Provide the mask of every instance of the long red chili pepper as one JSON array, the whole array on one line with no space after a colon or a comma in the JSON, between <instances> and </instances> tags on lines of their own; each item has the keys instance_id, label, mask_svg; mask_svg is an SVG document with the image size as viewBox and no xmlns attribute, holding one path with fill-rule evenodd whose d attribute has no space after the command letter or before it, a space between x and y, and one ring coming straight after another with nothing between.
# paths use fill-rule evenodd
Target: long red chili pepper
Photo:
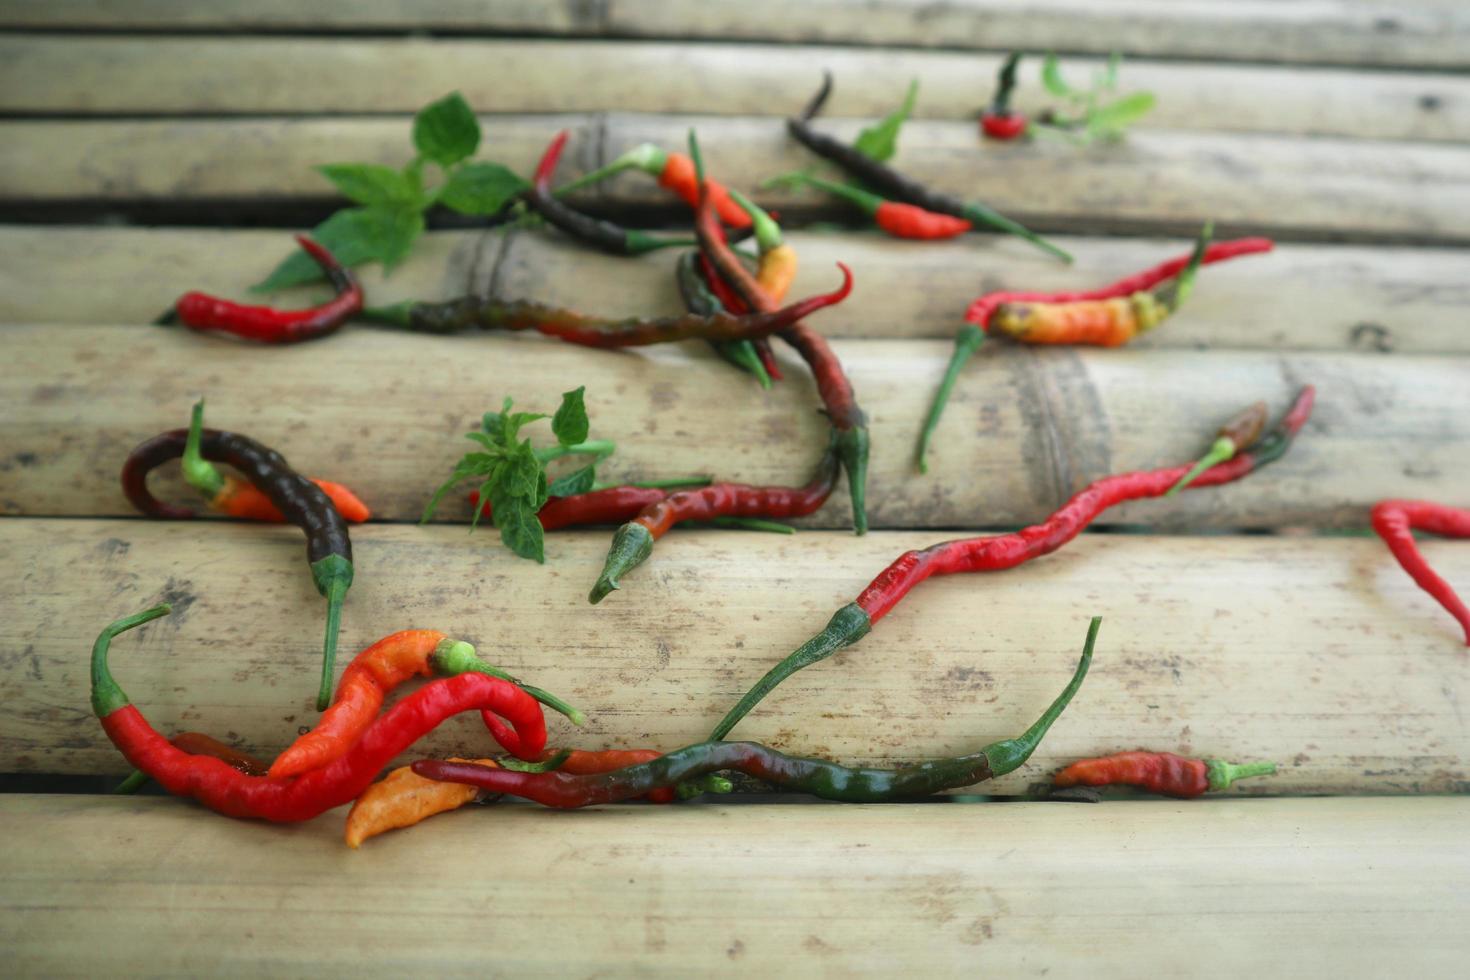
<instances>
[{"instance_id":1,"label":"long red chili pepper","mask_svg":"<svg viewBox=\"0 0 1470 980\"><path fill-rule=\"evenodd\" d=\"M779 786L842 802L873 803L912 799L994 778L1016 770L1029 758L1080 687L1088 669L1101 619L1092 619L1083 653L1070 683L1031 727L1018 737L994 743L968 755L925 762L898 769L844 767L830 761L789 756L757 743L709 741L692 745L641 764L598 775L579 776L558 772L525 773L465 764L424 760L413 764L414 773L433 779L464 783L492 791L520 796L553 807L571 808L623 800L722 770L735 770Z\"/></svg>"},{"instance_id":2,"label":"long red chili pepper","mask_svg":"<svg viewBox=\"0 0 1470 980\"><path fill-rule=\"evenodd\" d=\"M114 622L103 629L93 647L91 667L93 709L110 740L132 764L174 794L192 797L211 809L229 816L283 822L304 821L356 798L371 784L387 763L450 716L468 710L488 710L505 717L520 718L539 708L529 694L512 684L483 674L469 673L432 681L388 710L363 733L346 754L324 767L285 779L248 777L219 759L188 754L174 747L149 724L114 680L107 659L110 642L116 635L167 614L171 607L162 605Z\"/></svg>"},{"instance_id":3,"label":"long red chili pepper","mask_svg":"<svg viewBox=\"0 0 1470 980\"><path fill-rule=\"evenodd\" d=\"M305 236L295 236L302 249L315 260L337 292L336 297L323 305L301 310L278 310L269 306L241 304L199 292L189 292L179 299L172 310L156 322L169 323L176 318L193 330L222 332L265 343L291 343L319 338L330 334L363 308L363 292L355 277L324 247Z\"/></svg>"},{"instance_id":4,"label":"long red chili pepper","mask_svg":"<svg viewBox=\"0 0 1470 980\"><path fill-rule=\"evenodd\" d=\"M1192 759L1165 752L1134 751L1081 760L1066 767L1054 776L1054 785L1060 788L1082 785L1094 787L1119 784L1137 787L1153 793L1181 798L1194 798L1208 791L1224 791L1236 780L1275 773L1277 766L1270 762L1234 764L1218 759Z\"/></svg>"},{"instance_id":5,"label":"long red chili pepper","mask_svg":"<svg viewBox=\"0 0 1470 980\"><path fill-rule=\"evenodd\" d=\"M1455 618L1465 632L1466 644L1470 647L1470 611L1451 585L1435 572L1423 557L1414 539L1412 531L1417 528L1438 535L1460 538L1470 537L1470 511L1421 500L1390 499L1378 502L1371 511L1372 528L1382 538L1405 571L1448 612Z\"/></svg>"},{"instance_id":6,"label":"long red chili pepper","mask_svg":"<svg viewBox=\"0 0 1470 980\"><path fill-rule=\"evenodd\" d=\"M619 587L620 578L642 563L651 553L654 543L676 523L688 521L705 521L720 517L783 519L810 515L825 503L835 486L838 464L834 438L811 481L803 487L761 487L732 483L719 483L700 488L676 492L647 506L634 518L616 531L601 573L589 595L589 602L596 604Z\"/></svg>"},{"instance_id":7,"label":"long red chili pepper","mask_svg":"<svg viewBox=\"0 0 1470 980\"><path fill-rule=\"evenodd\" d=\"M1162 496L1191 468L1187 465L1108 476L1085 487L1043 522L1009 534L989 535L940 543L925 549L906 552L876 576L855 600L837 611L823 630L775 666L749 690L713 731L710 739L721 739L784 679L858 641L914 587L931 576L1008 569L1056 550L1073 539L1104 511L1124 501ZM1194 489L1233 482L1282 457L1311 413L1315 389L1306 385L1274 429L1255 446L1204 472L1189 486Z\"/></svg>"},{"instance_id":8,"label":"long red chili pepper","mask_svg":"<svg viewBox=\"0 0 1470 980\"><path fill-rule=\"evenodd\" d=\"M692 159L682 153L666 151L651 143L643 143L626 152L610 163L557 188L556 193L559 197L627 170L636 169L655 177L660 185L673 192L693 208L699 204L699 182ZM742 229L750 226L751 218L731 200L725 186L711 179L710 190L721 221L730 226Z\"/></svg>"}]
</instances>

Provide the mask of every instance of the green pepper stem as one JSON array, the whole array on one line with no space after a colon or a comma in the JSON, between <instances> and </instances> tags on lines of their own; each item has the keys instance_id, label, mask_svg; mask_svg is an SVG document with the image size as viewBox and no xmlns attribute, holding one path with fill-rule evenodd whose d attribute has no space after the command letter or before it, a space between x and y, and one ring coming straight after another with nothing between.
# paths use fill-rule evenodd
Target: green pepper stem
<instances>
[{"instance_id":1,"label":"green pepper stem","mask_svg":"<svg viewBox=\"0 0 1470 980\"><path fill-rule=\"evenodd\" d=\"M533 449L536 458L544 464L553 460L572 455L594 455L601 459L612 455L616 450L616 444L610 440L591 440L569 446L560 445Z\"/></svg>"},{"instance_id":2,"label":"green pepper stem","mask_svg":"<svg viewBox=\"0 0 1470 980\"><path fill-rule=\"evenodd\" d=\"M691 127L688 132L688 143L689 153L695 169L696 180L702 186L705 178L703 161L695 129Z\"/></svg>"},{"instance_id":3,"label":"green pepper stem","mask_svg":"<svg viewBox=\"0 0 1470 980\"><path fill-rule=\"evenodd\" d=\"M694 476L688 477L659 479L643 481L629 481L624 483L608 484L594 484L592 490L607 489L614 486L623 486L654 489L708 486L713 482L713 478L708 476Z\"/></svg>"},{"instance_id":4,"label":"green pepper stem","mask_svg":"<svg viewBox=\"0 0 1470 980\"><path fill-rule=\"evenodd\" d=\"M864 535L868 529L868 520L865 501L866 482L870 448L869 431L864 423L837 433L836 451L847 477L853 514L853 527L856 535Z\"/></svg>"},{"instance_id":5,"label":"green pepper stem","mask_svg":"<svg viewBox=\"0 0 1470 980\"><path fill-rule=\"evenodd\" d=\"M1090 623L1082 655L1069 683L1038 720L1019 737L995 743L982 750L989 762L991 775L997 777L1012 772L1028 760L1050 728L1068 705L1081 686L1090 666L1096 639L1102 620L1101 616L1093 617Z\"/></svg>"},{"instance_id":6,"label":"green pepper stem","mask_svg":"<svg viewBox=\"0 0 1470 980\"><path fill-rule=\"evenodd\" d=\"M212 500L224 489L225 481L218 468L203 458L201 445L203 423L204 399L200 398L192 408L191 421L181 462L184 479L207 499Z\"/></svg>"},{"instance_id":7,"label":"green pepper stem","mask_svg":"<svg viewBox=\"0 0 1470 980\"><path fill-rule=\"evenodd\" d=\"M756 205L738 190L729 187L728 192L730 196L751 218L757 244L762 254L779 247L783 244L781 228L768 213Z\"/></svg>"},{"instance_id":8,"label":"green pepper stem","mask_svg":"<svg viewBox=\"0 0 1470 980\"><path fill-rule=\"evenodd\" d=\"M97 717L102 718L128 705L130 701L112 676L108 662L108 654L111 640L118 635L169 613L172 607L165 603L115 621L104 628L94 642L90 666L92 707Z\"/></svg>"},{"instance_id":9,"label":"green pepper stem","mask_svg":"<svg viewBox=\"0 0 1470 980\"><path fill-rule=\"evenodd\" d=\"M837 611L823 630L781 661L757 682L724 717L710 734L709 741L720 741L762 700L785 679L798 671L829 657L838 651L858 641L871 630L871 622L868 613L855 603L850 603Z\"/></svg>"},{"instance_id":10,"label":"green pepper stem","mask_svg":"<svg viewBox=\"0 0 1470 980\"><path fill-rule=\"evenodd\" d=\"M1242 764L1234 764L1218 759L1208 759L1206 763L1209 789L1213 791L1222 791L1228 789L1232 783L1238 780L1257 776L1274 774L1278 769L1274 762L1258 762Z\"/></svg>"},{"instance_id":11,"label":"green pepper stem","mask_svg":"<svg viewBox=\"0 0 1470 980\"><path fill-rule=\"evenodd\" d=\"M578 727L586 726L586 717L582 712L562 699L541 689L525 684L502 669L489 664L480 658L471 644L463 641L446 639L437 646L431 657L431 663L436 672L444 676L453 676L465 673L481 673L516 685L540 703L562 714Z\"/></svg>"},{"instance_id":12,"label":"green pepper stem","mask_svg":"<svg viewBox=\"0 0 1470 980\"><path fill-rule=\"evenodd\" d=\"M327 613L321 676L316 702L317 711L324 711L331 703L335 677L335 662L343 601L353 581L353 565L343 555L332 554L311 564L314 581L320 593L327 601Z\"/></svg>"},{"instance_id":13,"label":"green pepper stem","mask_svg":"<svg viewBox=\"0 0 1470 980\"><path fill-rule=\"evenodd\" d=\"M759 519L728 516L717 516L709 519L706 523L712 526L784 534L790 535L795 533L795 529L789 525L773 521Z\"/></svg>"},{"instance_id":14,"label":"green pepper stem","mask_svg":"<svg viewBox=\"0 0 1470 980\"><path fill-rule=\"evenodd\" d=\"M655 177L660 177L667 164L668 154L652 143L645 143L634 147L606 165L565 184L554 190L553 194L558 197L568 194L594 183L600 182L627 170L634 169L641 170Z\"/></svg>"},{"instance_id":15,"label":"green pepper stem","mask_svg":"<svg viewBox=\"0 0 1470 980\"><path fill-rule=\"evenodd\" d=\"M1186 487L1212 466L1232 459L1237 451L1236 443L1231 438L1223 436L1217 439L1207 453L1197 461L1185 475L1164 494L1165 498L1173 496Z\"/></svg>"},{"instance_id":16,"label":"green pepper stem","mask_svg":"<svg viewBox=\"0 0 1470 980\"><path fill-rule=\"evenodd\" d=\"M805 174L794 175L788 183L808 185L845 199L857 206L872 217L886 201L880 196L852 186L831 181Z\"/></svg>"},{"instance_id":17,"label":"green pepper stem","mask_svg":"<svg viewBox=\"0 0 1470 980\"><path fill-rule=\"evenodd\" d=\"M968 360L983 344L986 338L984 330L972 323L965 323L955 337L955 347L941 383L931 405L919 438L916 455L916 462L920 473L927 473L927 453L930 442L960 374Z\"/></svg>"},{"instance_id":18,"label":"green pepper stem","mask_svg":"<svg viewBox=\"0 0 1470 980\"><path fill-rule=\"evenodd\" d=\"M145 772L136 769L110 792L114 795L132 795L148 782L150 778Z\"/></svg>"},{"instance_id":19,"label":"green pepper stem","mask_svg":"<svg viewBox=\"0 0 1470 980\"><path fill-rule=\"evenodd\" d=\"M696 240L689 238L663 238L640 230L630 229L625 236L625 243L629 254L639 255L669 247L696 247L698 244Z\"/></svg>"},{"instance_id":20,"label":"green pepper stem","mask_svg":"<svg viewBox=\"0 0 1470 980\"><path fill-rule=\"evenodd\" d=\"M419 305L417 300L405 300L388 306L365 307L356 315L359 319L369 322L382 323L406 328L412 326L412 316L414 308Z\"/></svg>"},{"instance_id":21,"label":"green pepper stem","mask_svg":"<svg viewBox=\"0 0 1470 980\"><path fill-rule=\"evenodd\" d=\"M613 591L619 588L619 581L622 576L643 562L651 553L654 541L651 531L635 521L620 526L616 532L602 571L589 595L589 602L595 605Z\"/></svg>"},{"instance_id":22,"label":"green pepper stem","mask_svg":"<svg viewBox=\"0 0 1470 980\"><path fill-rule=\"evenodd\" d=\"M1198 270L1202 262L1213 232L1213 222L1207 221L1201 230L1187 264L1177 277L1168 284L1156 291L1156 296L1163 305L1167 306L1170 312L1177 311L1191 294Z\"/></svg>"},{"instance_id":23,"label":"green pepper stem","mask_svg":"<svg viewBox=\"0 0 1470 980\"><path fill-rule=\"evenodd\" d=\"M1000 214L982 203L976 202L967 202L963 209L965 218L975 224L980 224L995 228L1023 238L1039 248L1069 264L1073 261L1073 257L1065 251L1049 242L1017 222Z\"/></svg>"},{"instance_id":24,"label":"green pepper stem","mask_svg":"<svg viewBox=\"0 0 1470 980\"><path fill-rule=\"evenodd\" d=\"M568 749L563 749L551 757L539 762L529 762L508 756L499 760L498 765L502 768L517 772L530 773L543 773L556 771L562 767L571 756L572 751Z\"/></svg>"},{"instance_id":25,"label":"green pepper stem","mask_svg":"<svg viewBox=\"0 0 1470 980\"><path fill-rule=\"evenodd\" d=\"M688 800L707 793L722 794L727 794L733 791L734 785L730 780L713 773L709 773L695 779L676 783L676 793L679 799Z\"/></svg>"}]
</instances>

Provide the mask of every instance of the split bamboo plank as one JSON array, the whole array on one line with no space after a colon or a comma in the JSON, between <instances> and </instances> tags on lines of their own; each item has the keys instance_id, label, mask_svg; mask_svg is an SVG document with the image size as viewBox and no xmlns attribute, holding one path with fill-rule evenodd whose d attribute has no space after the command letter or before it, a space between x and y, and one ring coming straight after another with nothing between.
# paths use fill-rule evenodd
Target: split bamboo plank
<instances>
[{"instance_id":1,"label":"split bamboo plank","mask_svg":"<svg viewBox=\"0 0 1470 980\"><path fill-rule=\"evenodd\" d=\"M962 753L1022 730L1061 689L1075 664L1090 615L1105 616L1093 669L1079 696L1026 768L984 787L1005 794L1020 792L1072 758L1140 747L1282 764L1280 774L1239 784L1241 794L1436 793L1470 791L1470 732L1459 706L1470 696L1470 676L1456 624L1408 578L1376 538L1085 536L1057 554L1006 573L949 577L925 583L854 648L792 677L734 731L794 753L886 766ZM551 715L552 741L590 748L637 745L668 749L698 741L758 677L808 637L901 551L934 543L936 533L756 535L676 531L598 608L584 601L609 542L608 530L552 534L544 567L514 557L487 532L369 525L353 532L357 577L343 619L342 658L402 627L437 628L475 643L484 658L572 701L591 719L584 732ZM161 730L204 729L269 758L317 716L309 709L320 668L322 604L302 566L300 533L291 528L173 522L12 519L0 521L0 563L18 571L0 604L0 771L121 774L127 769L87 707L88 650L105 622L167 600L175 615L119 639L112 650L116 676ZM406 756L482 753L490 743L477 717L466 715L443 726ZM1470 578L1470 550L1456 542L1426 541L1425 554L1452 581Z\"/></svg>"},{"instance_id":2,"label":"split bamboo plank","mask_svg":"<svg viewBox=\"0 0 1470 980\"><path fill-rule=\"evenodd\" d=\"M1214 266L1201 278L1185 312L1134 343L1135 348L1192 349L1354 350L1408 353L1470 353L1470 333L1463 328L1470 287L1463 274L1470 257L1462 250L1283 244L1272 255ZM828 289L836 260L852 266L857 281L851 301L820 324L829 337L950 338L966 305L981 292L997 288L1078 289L1107 283L1186 249L1183 240L1057 237L1078 259L1072 267L1038 260L1028 247L1013 240L977 235L944 244L899 242L875 234L794 232L787 236L803 258L793 295ZM281 231L0 226L0 323L141 322L151 320L188 287L243 298L247 285L261 279L291 244ZM655 254L633 261L601 254L552 233L435 232L422 238L411 258L386 278L375 264L360 271L373 304L416 298L438 300L495 287L495 294L620 315L655 315L680 311L670 253ZM289 306L323 294L318 290L265 297Z\"/></svg>"},{"instance_id":3,"label":"split bamboo plank","mask_svg":"<svg viewBox=\"0 0 1470 980\"><path fill-rule=\"evenodd\" d=\"M921 82L916 118L972 120L988 96L1002 58L989 54L847 48L538 39L173 37L42 35L0 36L0 111L29 114L301 114L411 112L456 88L481 112L581 112L616 111L759 115L793 102L792 89L815 80L817 66L830 69L839 83L827 112L835 116L874 117L891 112L911 78ZM1147 122L1148 128L1270 132L1380 139L1463 140L1470 131L1470 78L1439 74L1129 60L1122 74L1120 94L1145 89L1161 95ZM1055 101L1040 88L1038 59L1026 63L1014 100L1018 109L1032 113ZM1063 60L1065 75L1080 85L1102 66L1099 58Z\"/></svg>"},{"instance_id":4,"label":"split bamboo plank","mask_svg":"<svg viewBox=\"0 0 1470 980\"><path fill-rule=\"evenodd\" d=\"M62 0L41 4L5 0L0 3L0 26L53 29L378 31L385 30L443 30L486 34L523 32L581 36L646 37L984 49L1049 49L1105 54L1118 49L1133 55L1286 62L1456 68L1470 65L1464 9L1435 0L1414 3L1344 0L1161 3L1139 0L1102 6L1052 0L1016 7L999 0L969 0L937 6L917 0L821 0L794 5L773 0L753 0L737 7L690 0L610 0L597 3L562 0L552 3L380 0L332 0L303 6L286 0L262 0L242 8L167 0L139 0L124 4L100 0Z\"/></svg>"},{"instance_id":5,"label":"split bamboo plank","mask_svg":"<svg viewBox=\"0 0 1470 980\"><path fill-rule=\"evenodd\" d=\"M1040 228L1077 232L1151 229L1191 233L1208 217L1217 220L1222 234L1251 229L1290 235L1441 242L1470 241L1470 149L1461 146L1240 134L1137 131L1126 142L1081 150L1053 142L981 147L970 124L919 120L908 125L896 165L914 177L971 197L986 199ZM132 121L15 121L0 123L0 198L35 202L98 199L141 202L255 198L319 200L330 196L330 187L312 166L347 159L401 166L409 158L407 119L307 119ZM775 118L573 115L488 117L485 155L527 173L554 132L571 127L577 136L561 176L569 178L644 141L679 147L694 126L719 176L744 189L776 174L813 163L813 157L788 138ZM611 182L596 200L615 205L670 204L667 193L646 179ZM767 206L833 207L814 192L767 190L756 195ZM862 124L855 119L823 123L832 132L851 139Z\"/></svg>"},{"instance_id":6,"label":"split bamboo plank","mask_svg":"<svg viewBox=\"0 0 1470 980\"><path fill-rule=\"evenodd\" d=\"M1469 911L1463 829L1470 807L1467 799L1334 799L1117 803L1093 807L1040 804L853 807L727 806L625 807L556 814L505 804L439 816L420 828L371 840L355 853L341 843L341 810L294 829L226 820L175 799L9 796L0 808L13 842L0 859L0 934L20 973L192 975L211 971L363 976L519 974L733 975L750 971L860 975L986 971L1059 977L1238 976L1245 974L1454 975L1470 950L1462 924ZM692 873L736 860L739 874ZM557 922L555 942L546 940L548 916Z\"/></svg>"},{"instance_id":7,"label":"split bamboo plank","mask_svg":"<svg viewBox=\"0 0 1470 980\"><path fill-rule=\"evenodd\" d=\"M585 384L595 433L622 447L601 475L606 481L703 474L757 484L793 485L804 481L827 432L802 366L790 365L792 379L765 394L698 344L627 355L589 350L540 338L471 334L434 339L359 326L319 343L275 349L157 327L40 325L5 327L6 360L0 366L0 403L24 408L0 421L6 455L0 465L0 510L9 514L95 516L130 514L116 478L128 448L157 432L184 424L192 399L207 391L214 425L251 434L280 450L306 473L354 485L384 520L417 520L428 494L469 445L460 436L508 394L527 409L554 407L562 391ZM1365 526L1367 506L1387 495L1456 500L1470 473L1461 448L1470 437L1465 358L1217 352L1206 359L1183 351L1044 351L996 345L967 369L936 437L930 476L914 479L912 455L916 432L951 349L941 341L841 341L834 345L869 413L874 447L868 500L875 527L952 527L1012 525L1041 519L1081 486L1107 473L1179 463L1199 455L1216 427L1251 400L1263 397L1279 412L1304 382L1318 385L1318 410L1289 455L1261 474L1233 485L1125 505L1108 520L1162 527ZM843 528L850 516L841 490L811 521ZM468 503L449 501L441 517L467 517Z\"/></svg>"}]
</instances>

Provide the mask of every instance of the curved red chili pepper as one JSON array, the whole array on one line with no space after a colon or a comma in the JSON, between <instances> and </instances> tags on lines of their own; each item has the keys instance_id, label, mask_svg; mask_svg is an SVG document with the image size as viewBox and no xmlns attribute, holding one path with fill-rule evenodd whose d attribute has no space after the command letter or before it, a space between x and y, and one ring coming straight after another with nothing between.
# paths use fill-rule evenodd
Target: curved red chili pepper
<instances>
[{"instance_id":1,"label":"curved red chili pepper","mask_svg":"<svg viewBox=\"0 0 1470 980\"><path fill-rule=\"evenodd\" d=\"M1054 785L1061 788L1083 785L1087 786L1130 785L1153 793L1187 799L1199 796L1208 791L1223 791L1239 779L1275 773L1277 766L1269 762L1234 764L1218 759L1192 759L1165 752L1134 751L1117 753L1106 757L1086 759L1073 763L1054 775Z\"/></svg>"},{"instance_id":2,"label":"curved red chili pepper","mask_svg":"<svg viewBox=\"0 0 1470 980\"><path fill-rule=\"evenodd\" d=\"M193 330L222 332L265 343L291 343L323 337L333 332L363 308L363 292L355 277L325 248L304 235L298 235L295 240L318 264L337 291L335 298L322 305L302 310L281 310L261 305L244 305L199 292L188 292L177 301L174 310L179 320Z\"/></svg>"},{"instance_id":3,"label":"curved red chili pepper","mask_svg":"<svg viewBox=\"0 0 1470 980\"><path fill-rule=\"evenodd\" d=\"M1379 502L1372 508L1371 517L1373 529L1386 544L1399 563L1420 587L1438 601L1456 620L1465 631L1466 643L1470 647L1470 611L1451 585L1435 572L1423 557L1413 537L1412 530L1416 528L1439 535L1459 538L1470 537L1470 511L1426 501L1392 499Z\"/></svg>"},{"instance_id":4,"label":"curved red chili pepper","mask_svg":"<svg viewBox=\"0 0 1470 980\"><path fill-rule=\"evenodd\" d=\"M632 519L646 507L667 497L672 491L667 488L624 486L615 486L564 497L550 497L536 516L546 532L570 526L609 524L620 524ZM492 507L488 500L481 507L482 519L492 518ZM470 491L471 504L479 503L478 491Z\"/></svg>"}]
</instances>

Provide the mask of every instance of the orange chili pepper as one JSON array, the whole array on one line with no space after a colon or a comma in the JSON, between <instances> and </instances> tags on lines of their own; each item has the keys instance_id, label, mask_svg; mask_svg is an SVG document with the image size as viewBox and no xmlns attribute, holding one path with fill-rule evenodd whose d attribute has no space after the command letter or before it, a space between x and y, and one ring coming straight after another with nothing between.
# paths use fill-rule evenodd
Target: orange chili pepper
<instances>
[{"instance_id":1,"label":"orange chili pepper","mask_svg":"<svg viewBox=\"0 0 1470 980\"><path fill-rule=\"evenodd\" d=\"M381 780L373 784L354 802L346 820L344 837L347 845L356 850L364 840L391 830L410 827L434 815L455 810L473 801L482 794L478 788L461 784L437 781L414 774L410 765L393 770ZM450 759L455 762L472 762L492 768L497 764L490 759Z\"/></svg>"},{"instance_id":2,"label":"orange chili pepper","mask_svg":"<svg viewBox=\"0 0 1470 980\"><path fill-rule=\"evenodd\" d=\"M223 488L210 500L210 508L236 518L279 523L286 519L265 494L249 482L225 475ZM344 485L313 478L312 483L319 487L330 499L344 519L351 523L360 523L370 519L371 513L366 504Z\"/></svg>"}]
</instances>

